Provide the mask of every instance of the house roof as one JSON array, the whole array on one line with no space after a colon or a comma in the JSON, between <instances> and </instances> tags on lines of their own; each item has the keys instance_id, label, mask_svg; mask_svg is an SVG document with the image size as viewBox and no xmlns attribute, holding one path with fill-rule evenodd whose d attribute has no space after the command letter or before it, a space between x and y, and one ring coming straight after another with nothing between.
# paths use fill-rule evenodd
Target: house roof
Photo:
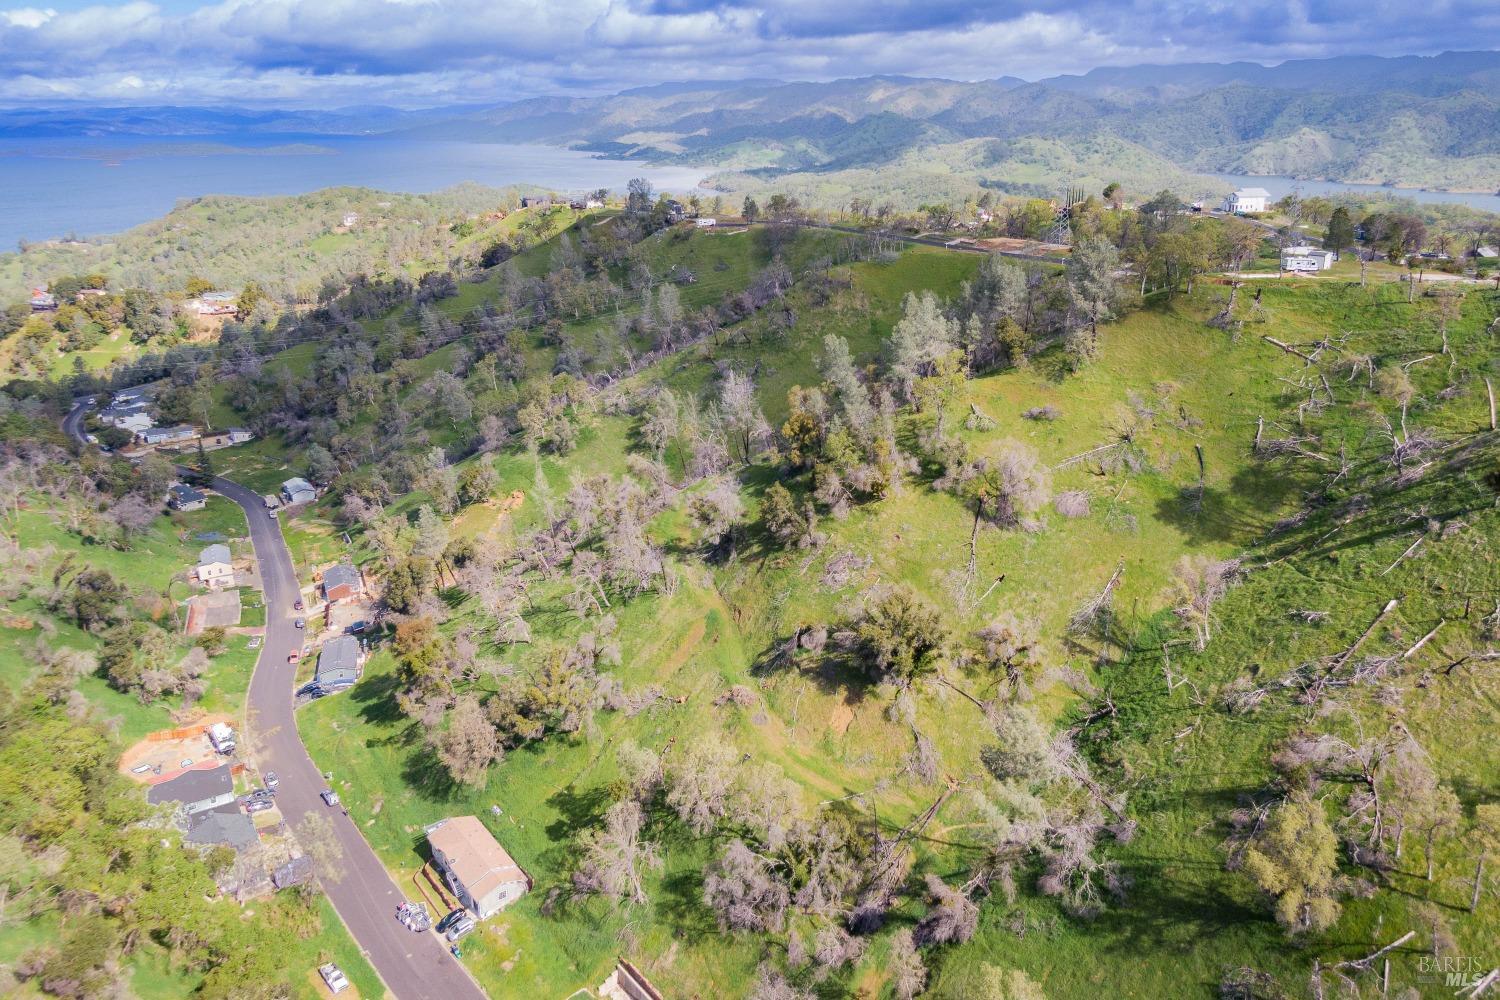
<instances>
[{"instance_id":1,"label":"house roof","mask_svg":"<svg viewBox=\"0 0 1500 1000\"><path fill-rule=\"evenodd\" d=\"M282 489L289 494L294 494L305 491L310 492L314 492L313 486L306 480L300 477L294 477L285 481L282 485Z\"/></svg>"},{"instance_id":2,"label":"house roof","mask_svg":"<svg viewBox=\"0 0 1500 1000\"><path fill-rule=\"evenodd\" d=\"M327 641L321 649L315 673L315 680L320 684L328 684L340 682L352 682L358 678L360 648L358 640L352 636L341 635Z\"/></svg>"},{"instance_id":3,"label":"house roof","mask_svg":"<svg viewBox=\"0 0 1500 1000\"><path fill-rule=\"evenodd\" d=\"M477 817L470 815L450 818L426 829L430 845L447 859L449 869L475 899L482 899L501 885L515 881L528 881L525 874Z\"/></svg>"},{"instance_id":4,"label":"house roof","mask_svg":"<svg viewBox=\"0 0 1500 1000\"><path fill-rule=\"evenodd\" d=\"M251 818L241 812L236 803L229 803L193 815L189 820L189 828L184 839L189 843L202 844L226 844L238 850L254 844L259 838Z\"/></svg>"},{"instance_id":5,"label":"house roof","mask_svg":"<svg viewBox=\"0 0 1500 1000\"><path fill-rule=\"evenodd\" d=\"M171 801L186 803L202 801L224 794L231 794L233 790L231 771L228 765L210 769L189 770L168 781L152 786L148 792L148 801L154 804Z\"/></svg>"},{"instance_id":6,"label":"house roof","mask_svg":"<svg viewBox=\"0 0 1500 1000\"><path fill-rule=\"evenodd\" d=\"M1234 195L1240 198L1270 198L1270 193L1266 189L1259 187L1248 187L1235 190Z\"/></svg>"},{"instance_id":7,"label":"house roof","mask_svg":"<svg viewBox=\"0 0 1500 1000\"><path fill-rule=\"evenodd\" d=\"M325 590L342 585L358 586L360 582L359 574L353 566L348 564L338 564L325 571L323 578L323 585Z\"/></svg>"},{"instance_id":8,"label":"house roof","mask_svg":"<svg viewBox=\"0 0 1500 1000\"><path fill-rule=\"evenodd\" d=\"M178 483L171 486L168 491L180 503L194 502L206 500L206 495L187 484Z\"/></svg>"},{"instance_id":9,"label":"house roof","mask_svg":"<svg viewBox=\"0 0 1500 1000\"><path fill-rule=\"evenodd\" d=\"M232 558L228 545L217 543L206 547L200 552L198 566L214 563L230 563Z\"/></svg>"},{"instance_id":10,"label":"house roof","mask_svg":"<svg viewBox=\"0 0 1500 1000\"><path fill-rule=\"evenodd\" d=\"M191 425L176 425L168 427L151 428L142 432L142 437L148 439L166 439L180 437L189 437L194 435L195 431Z\"/></svg>"},{"instance_id":11,"label":"house roof","mask_svg":"<svg viewBox=\"0 0 1500 1000\"><path fill-rule=\"evenodd\" d=\"M313 874L313 867L311 859L305 855L299 855L278 867L272 872L271 879L274 886L279 889L292 885L297 885L309 880Z\"/></svg>"}]
</instances>

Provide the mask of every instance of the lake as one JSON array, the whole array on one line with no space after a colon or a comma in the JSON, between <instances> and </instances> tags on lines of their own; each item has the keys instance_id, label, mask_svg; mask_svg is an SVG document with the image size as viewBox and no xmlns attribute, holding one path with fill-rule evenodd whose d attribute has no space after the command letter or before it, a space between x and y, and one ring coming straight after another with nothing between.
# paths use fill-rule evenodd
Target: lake
<instances>
[{"instance_id":1,"label":"lake","mask_svg":"<svg viewBox=\"0 0 1500 1000\"><path fill-rule=\"evenodd\" d=\"M1350 184L1333 181L1305 180L1288 177L1222 174L1212 175L1236 188L1249 187L1261 187L1268 191L1274 201L1295 190L1303 196L1348 193L1405 197L1419 202L1436 203L1456 203L1500 214L1500 194L1460 193L1389 187L1381 185Z\"/></svg>"},{"instance_id":2,"label":"lake","mask_svg":"<svg viewBox=\"0 0 1500 1000\"><path fill-rule=\"evenodd\" d=\"M200 136L113 136L54 139L0 139L0 251L15 247L18 241L116 233L167 214L179 200L211 194L246 195L293 195L331 186L352 185L406 193L427 193L466 181L496 186L529 182L566 193L604 187L623 191L628 179L645 175L659 190L688 191L706 174L698 168L653 166L637 162L596 158L584 153L554 147L396 138L312 135Z\"/></svg>"}]
</instances>

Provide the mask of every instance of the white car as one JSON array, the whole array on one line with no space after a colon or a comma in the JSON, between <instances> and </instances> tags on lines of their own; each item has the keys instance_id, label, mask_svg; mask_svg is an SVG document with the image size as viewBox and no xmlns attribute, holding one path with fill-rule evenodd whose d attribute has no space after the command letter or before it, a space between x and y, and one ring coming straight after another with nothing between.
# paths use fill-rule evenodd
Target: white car
<instances>
[{"instance_id":1,"label":"white car","mask_svg":"<svg viewBox=\"0 0 1500 1000\"><path fill-rule=\"evenodd\" d=\"M318 970L321 977L332 994L338 994L349 988L349 981L337 964L329 963L321 966Z\"/></svg>"}]
</instances>

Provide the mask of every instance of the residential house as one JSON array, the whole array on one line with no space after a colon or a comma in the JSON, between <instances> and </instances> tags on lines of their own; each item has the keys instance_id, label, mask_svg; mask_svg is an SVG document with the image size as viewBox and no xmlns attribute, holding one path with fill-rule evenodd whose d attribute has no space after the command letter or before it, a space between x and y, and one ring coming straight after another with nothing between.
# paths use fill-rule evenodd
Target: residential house
<instances>
[{"instance_id":1,"label":"residential house","mask_svg":"<svg viewBox=\"0 0 1500 1000\"><path fill-rule=\"evenodd\" d=\"M325 571L322 581L322 588L325 601L331 604L356 598L363 592L363 583L361 573L351 564L339 564Z\"/></svg>"},{"instance_id":2,"label":"residential house","mask_svg":"<svg viewBox=\"0 0 1500 1000\"><path fill-rule=\"evenodd\" d=\"M167 503L170 508L180 511L193 511L203 509L206 505L206 495L190 486L182 483L176 483L169 488Z\"/></svg>"},{"instance_id":3,"label":"residential house","mask_svg":"<svg viewBox=\"0 0 1500 1000\"><path fill-rule=\"evenodd\" d=\"M674 199L668 199L665 204L667 219L670 223L680 222L686 217L687 209L685 205L679 201Z\"/></svg>"},{"instance_id":4,"label":"residential house","mask_svg":"<svg viewBox=\"0 0 1500 1000\"><path fill-rule=\"evenodd\" d=\"M545 195L541 196L523 196L520 201L520 208L541 207L550 207L553 203L550 195Z\"/></svg>"},{"instance_id":5,"label":"residential house","mask_svg":"<svg viewBox=\"0 0 1500 1000\"><path fill-rule=\"evenodd\" d=\"M163 445L183 443L195 439L198 435L197 429L190 425L175 425L171 427L149 427L137 433L137 438L142 444L151 445Z\"/></svg>"},{"instance_id":6,"label":"residential house","mask_svg":"<svg viewBox=\"0 0 1500 1000\"><path fill-rule=\"evenodd\" d=\"M227 804L189 815L184 840L188 843L203 845L226 845L239 852L257 843L258 834L251 818L239 809L238 803Z\"/></svg>"},{"instance_id":7,"label":"residential house","mask_svg":"<svg viewBox=\"0 0 1500 1000\"><path fill-rule=\"evenodd\" d=\"M218 589L232 586L234 582L234 574L230 549L226 544L216 543L206 547L200 552L195 574L198 581L211 589Z\"/></svg>"},{"instance_id":8,"label":"residential house","mask_svg":"<svg viewBox=\"0 0 1500 1000\"><path fill-rule=\"evenodd\" d=\"M294 477L282 483L281 492L283 500L288 504L294 504L310 502L316 499L317 495L316 489L306 480L300 477Z\"/></svg>"},{"instance_id":9,"label":"residential house","mask_svg":"<svg viewBox=\"0 0 1500 1000\"><path fill-rule=\"evenodd\" d=\"M360 217L356 212L348 212L343 215L341 222L342 228L349 229L355 226L358 222Z\"/></svg>"},{"instance_id":10,"label":"residential house","mask_svg":"<svg viewBox=\"0 0 1500 1000\"><path fill-rule=\"evenodd\" d=\"M183 303L183 308L190 313L202 317L233 315L238 310L236 293L221 291L211 291Z\"/></svg>"},{"instance_id":11,"label":"residential house","mask_svg":"<svg viewBox=\"0 0 1500 1000\"><path fill-rule=\"evenodd\" d=\"M29 302L31 312L45 312L57 310L57 301L55 296L45 288L37 288L32 290Z\"/></svg>"},{"instance_id":12,"label":"residential house","mask_svg":"<svg viewBox=\"0 0 1500 1000\"><path fill-rule=\"evenodd\" d=\"M187 770L172 779L153 786L148 790L148 801L153 804L168 802L180 803L185 813L191 815L235 803L235 798L231 768L227 765L209 769Z\"/></svg>"},{"instance_id":13,"label":"residential house","mask_svg":"<svg viewBox=\"0 0 1500 1000\"><path fill-rule=\"evenodd\" d=\"M1281 267L1282 271L1303 272L1314 272L1330 269L1335 259L1335 254L1331 251L1306 245L1286 247L1281 252Z\"/></svg>"},{"instance_id":14,"label":"residential house","mask_svg":"<svg viewBox=\"0 0 1500 1000\"><path fill-rule=\"evenodd\" d=\"M360 677L364 660L364 652L357 638L347 635L340 635L327 641L320 651L313 683L326 694L351 687Z\"/></svg>"},{"instance_id":15,"label":"residential house","mask_svg":"<svg viewBox=\"0 0 1500 1000\"><path fill-rule=\"evenodd\" d=\"M1270 194L1266 189L1258 187L1250 187L1236 190L1226 197L1222 206L1222 211L1231 214L1253 214L1267 211L1270 199Z\"/></svg>"},{"instance_id":16,"label":"residential house","mask_svg":"<svg viewBox=\"0 0 1500 1000\"><path fill-rule=\"evenodd\" d=\"M1473 255L1478 258L1493 259L1500 257L1500 250L1492 246L1482 245L1476 248Z\"/></svg>"},{"instance_id":17,"label":"residential house","mask_svg":"<svg viewBox=\"0 0 1500 1000\"><path fill-rule=\"evenodd\" d=\"M531 888L532 881L477 818L469 814L444 820L425 828L434 864L443 872L450 887L461 903L479 919L485 919L508 906Z\"/></svg>"},{"instance_id":18,"label":"residential house","mask_svg":"<svg viewBox=\"0 0 1500 1000\"><path fill-rule=\"evenodd\" d=\"M141 385L122 389L113 392L112 403L117 406L126 406L141 403L148 403L154 399L154 389L150 386Z\"/></svg>"},{"instance_id":19,"label":"residential house","mask_svg":"<svg viewBox=\"0 0 1500 1000\"><path fill-rule=\"evenodd\" d=\"M239 444L247 442L253 439L254 435L249 429L241 427L232 427L226 429L222 435L228 439L229 444Z\"/></svg>"},{"instance_id":20,"label":"residential house","mask_svg":"<svg viewBox=\"0 0 1500 1000\"><path fill-rule=\"evenodd\" d=\"M101 298L106 296L110 293L106 289L100 288L86 288L78 290L75 294L75 302L80 304L85 300L91 298Z\"/></svg>"},{"instance_id":21,"label":"residential house","mask_svg":"<svg viewBox=\"0 0 1500 1000\"><path fill-rule=\"evenodd\" d=\"M135 434L154 426L154 420L150 412L151 403L147 400L117 402L99 411L98 418L104 423Z\"/></svg>"}]
</instances>

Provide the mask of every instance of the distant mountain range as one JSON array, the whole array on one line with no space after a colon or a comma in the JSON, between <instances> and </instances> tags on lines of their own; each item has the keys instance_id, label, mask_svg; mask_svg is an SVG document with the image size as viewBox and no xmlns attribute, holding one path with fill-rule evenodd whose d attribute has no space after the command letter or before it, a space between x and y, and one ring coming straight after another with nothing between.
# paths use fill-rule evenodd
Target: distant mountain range
<instances>
[{"instance_id":1,"label":"distant mountain range","mask_svg":"<svg viewBox=\"0 0 1500 1000\"><path fill-rule=\"evenodd\" d=\"M1059 150L1108 172L1110 156L1131 172L1114 178L1143 188L1162 179L1200 190L1213 184L1196 174L1211 172L1277 174L1365 183L1483 191L1500 190L1500 52L1456 52L1427 57L1350 57L1291 61L1272 68L1250 63L1112 67L1030 83L1011 77L971 82L886 76L818 82L750 81L658 84L604 97L544 97L491 106L405 110L377 107L314 111L254 111L237 108L30 109L0 112L0 137L129 134L394 134L402 137L568 145L606 155L697 163L721 171L722 187L740 187L785 179L801 184L934 162L977 183L1003 190L1026 191L1085 178L1024 178L1026 166L1060 167ZM1016 160L1027 149L1049 149L1047 162Z\"/></svg>"}]
</instances>

